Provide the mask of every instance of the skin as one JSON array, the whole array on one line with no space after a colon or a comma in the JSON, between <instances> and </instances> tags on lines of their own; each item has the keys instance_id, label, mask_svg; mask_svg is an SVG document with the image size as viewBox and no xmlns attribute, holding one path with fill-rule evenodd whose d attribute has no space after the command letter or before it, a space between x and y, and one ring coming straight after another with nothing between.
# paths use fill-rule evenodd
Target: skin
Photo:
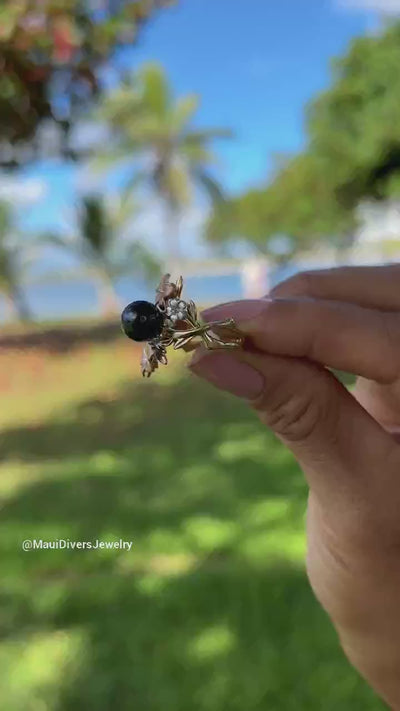
<instances>
[{"instance_id":1,"label":"skin","mask_svg":"<svg viewBox=\"0 0 400 711\"><path fill-rule=\"evenodd\" d=\"M380 267L342 268L299 274L276 287L265 299L235 302L215 307L203 313L205 321L233 317L247 337L245 349L233 353L226 351L211 353L199 348L194 355L190 368L194 373L219 387L247 400L262 420L294 454L303 470L310 489L307 516L307 572L315 595L331 618L348 659L393 710L400 711L400 443L400 265ZM330 369L339 369L358 375L355 389L350 393L336 378Z\"/></svg>"}]
</instances>

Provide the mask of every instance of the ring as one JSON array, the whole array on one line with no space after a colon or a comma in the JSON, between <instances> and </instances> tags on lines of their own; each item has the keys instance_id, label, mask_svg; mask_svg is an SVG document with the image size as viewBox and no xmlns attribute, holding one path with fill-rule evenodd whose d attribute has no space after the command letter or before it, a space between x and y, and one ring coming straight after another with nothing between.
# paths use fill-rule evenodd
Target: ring
<instances>
[{"instance_id":1,"label":"ring","mask_svg":"<svg viewBox=\"0 0 400 711\"><path fill-rule=\"evenodd\" d=\"M183 287L183 277L179 278L176 283L170 282L170 274L166 274L162 278L157 290L154 304L147 301L134 301L126 306L121 315L122 330L127 337L137 342L145 342L141 363L141 372L144 377L150 377L160 364L167 365L167 348L172 346L174 350L182 348L191 350L201 343L209 350L224 349L235 349L241 347L244 342L244 336L238 329L233 318L222 321L203 322L199 319L196 304L192 301L186 301L181 298Z\"/></svg>"}]
</instances>

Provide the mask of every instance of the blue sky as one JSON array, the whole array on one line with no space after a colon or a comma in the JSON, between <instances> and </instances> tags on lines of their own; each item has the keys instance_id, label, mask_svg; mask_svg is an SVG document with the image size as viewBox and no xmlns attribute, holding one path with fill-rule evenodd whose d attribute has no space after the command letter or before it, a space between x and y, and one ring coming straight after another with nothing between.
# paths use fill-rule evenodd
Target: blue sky
<instances>
[{"instance_id":1,"label":"blue sky","mask_svg":"<svg viewBox=\"0 0 400 711\"><path fill-rule=\"evenodd\" d=\"M303 108L310 97L328 83L330 56L343 52L352 36L365 32L372 21L371 13L348 12L338 9L333 0L182 0L177 8L161 15L147 32L139 47L131 52L128 61L137 62L154 58L164 64L178 93L196 90L202 97L202 105L197 119L204 124L231 126L238 136L231 146L219 145L225 160L224 182L234 190L264 178L271 163L271 153L298 150L303 138Z\"/></svg>"},{"instance_id":2,"label":"blue sky","mask_svg":"<svg viewBox=\"0 0 400 711\"><path fill-rule=\"evenodd\" d=\"M235 192L266 179L273 163L274 154L299 150L304 140L304 108L309 99L328 84L330 59L344 51L353 37L372 30L378 14L371 8L398 0L180 0L177 7L161 12L142 34L139 44L130 50L124 50L116 59L121 66L133 68L144 61L157 60L163 64L178 95L194 91L201 95L201 106L196 122L203 125L231 127L236 135L235 140L219 143L220 166L217 174L228 190ZM74 197L77 178L75 170L60 164L47 163L28 169L27 176L46 181L46 195L45 200L29 211L29 225L41 228L58 224L60 215L64 214ZM364 4L364 8L350 7Z\"/></svg>"}]
</instances>

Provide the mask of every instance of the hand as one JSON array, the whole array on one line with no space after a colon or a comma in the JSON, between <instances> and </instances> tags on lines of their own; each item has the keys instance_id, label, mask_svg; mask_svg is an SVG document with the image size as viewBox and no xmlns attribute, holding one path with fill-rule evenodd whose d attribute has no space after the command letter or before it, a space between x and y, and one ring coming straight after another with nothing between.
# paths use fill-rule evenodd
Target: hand
<instances>
[{"instance_id":1,"label":"hand","mask_svg":"<svg viewBox=\"0 0 400 711\"><path fill-rule=\"evenodd\" d=\"M307 570L314 592L332 619L348 658L393 709L400 709L400 447L396 440L396 431L400 431L400 266L343 268L300 274L279 285L265 299L234 302L213 308L202 314L206 320L234 318L248 338L248 348L234 353L225 351L211 353L199 348L190 364L193 372L219 387L248 400L260 417L292 451L302 467L310 487L307 522L308 545ZM329 369L338 369L359 375L354 392L345 389Z\"/></svg>"}]
</instances>

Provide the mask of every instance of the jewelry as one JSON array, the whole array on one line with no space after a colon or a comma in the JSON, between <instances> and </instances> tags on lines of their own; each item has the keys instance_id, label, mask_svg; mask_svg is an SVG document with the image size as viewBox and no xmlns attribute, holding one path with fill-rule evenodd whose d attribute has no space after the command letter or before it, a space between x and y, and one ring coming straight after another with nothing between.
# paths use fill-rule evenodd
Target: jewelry
<instances>
[{"instance_id":1,"label":"jewelry","mask_svg":"<svg viewBox=\"0 0 400 711\"><path fill-rule=\"evenodd\" d=\"M122 329L129 338L137 342L145 342L141 363L141 372L144 377L149 377L157 369L159 364L167 365L167 348L172 345L175 350L182 348L190 351L202 342L208 350L223 349L235 349L241 347L244 342L244 335L237 329L234 319L206 323L199 320L196 304L192 301L187 302L181 299L183 280L181 276L175 284L170 281L170 275L166 274L162 278L157 290L154 304L147 301L135 301L127 305L123 311L121 317Z\"/></svg>"}]
</instances>

